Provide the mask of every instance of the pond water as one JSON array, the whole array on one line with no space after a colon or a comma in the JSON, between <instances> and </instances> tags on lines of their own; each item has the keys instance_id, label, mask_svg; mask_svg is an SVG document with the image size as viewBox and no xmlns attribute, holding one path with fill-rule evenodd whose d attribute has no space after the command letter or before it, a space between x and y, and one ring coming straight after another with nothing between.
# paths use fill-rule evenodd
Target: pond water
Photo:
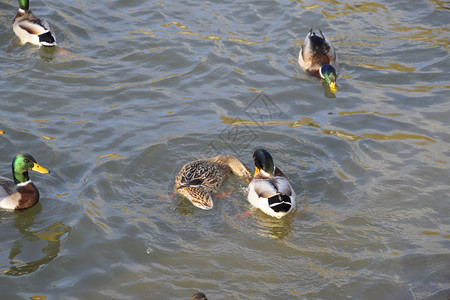
<instances>
[{"instance_id":1,"label":"pond water","mask_svg":"<svg viewBox=\"0 0 450 300\"><path fill-rule=\"evenodd\" d=\"M60 47L57 51L20 44L11 27L18 5L17 1L0 2L1 42L0 119L0 176L11 177L11 161L17 153L30 152L51 174L29 173L42 194L38 205L21 212L0 211L0 289L3 299L186 299L199 290L212 299L448 299L450 295L450 190L449 3L445 1L252 1L75 1L35 0L29 7L51 24ZM236 177L225 182L212 210L204 212L173 192L174 179L183 164L196 159L221 154L234 154L253 170L252 154L259 146L268 149L297 192L297 211L279 221L252 209L246 198L246 182ZM302 72L296 61L301 44L310 28L321 28L336 47L339 63L336 95L330 94L321 81Z\"/></svg>"}]
</instances>

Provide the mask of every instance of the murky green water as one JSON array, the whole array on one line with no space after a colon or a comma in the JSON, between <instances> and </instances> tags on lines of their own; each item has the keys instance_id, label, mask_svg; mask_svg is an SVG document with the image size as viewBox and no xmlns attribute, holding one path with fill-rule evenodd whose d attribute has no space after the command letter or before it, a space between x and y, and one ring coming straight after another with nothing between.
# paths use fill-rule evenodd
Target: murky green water
<instances>
[{"instance_id":1,"label":"murky green water","mask_svg":"<svg viewBox=\"0 0 450 300\"><path fill-rule=\"evenodd\" d=\"M41 191L41 203L23 212L0 212L0 291L4 299L187 299L199 289L212 299L448 299L450 292L450 222L449 45L449 3L444 1L258 1L62 1L31 1L33 11L50 22L60 45L70 53L65 55L27 45L21 47L11 28L17 5L16 0L0 3L1 38L0 123L0 176L10 176L11 159L19 152L31 152L40 164L52 170L51 175L29 174ZM290 217L277 221L258 212L244 219L242 215L251 208L246 199L245 183L234 177L221 188L229 195L216 201L213 211L200 211L183 198L172 195L174 176L185 162L218 154L235 154L252 168L252 153L258 146L268 149L289 178L297 194L298 208ZM319 81L304 74L296 62L299 48L310 27L322 29L333 42L339 56L338 93L330 96Z\"/></svg>"}]
</instances>

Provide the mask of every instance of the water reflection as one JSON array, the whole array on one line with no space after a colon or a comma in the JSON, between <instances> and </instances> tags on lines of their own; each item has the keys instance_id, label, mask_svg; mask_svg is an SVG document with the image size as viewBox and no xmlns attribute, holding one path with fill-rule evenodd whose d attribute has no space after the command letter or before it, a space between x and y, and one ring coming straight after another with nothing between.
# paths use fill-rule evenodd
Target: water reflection
<instances>
[{"instance_id":1,"label":"water reflection","mask_svg":"<svg viewBox=\"0 0 450 300\"><path fill-rule=\"evenodd\" d=\"M60 222L57 222L44 228L36 230L32 229L35 224L35 217L41 213L42 207L39 203L32 208L22 212L14 212L14 226L21 235L12 244L9 255L7 259L10 266L0 268L0 273L11 276L19 276L35 272L51 262L57 257L63 243L70 233L72 228Z\"/></svg>"},{"instance_id":2,"label":"water reflection","mask_svg":"<svg viewBox=\"0 0 450 300\"><path fill-rule=\"evenodd\" d=\"M270 218L264 215L259 211L254 214L254 218L259 234L278 240L283 240L287 237L291 237L293 228L292 221L295 217L295 211L290 214L290 215L285 217L280 220L274 219L275 218Z\"/></svg>"},{"instance_id":3,"label":"water reflection","mask_svg":"<svg viewBox=\"0 0 450 300\"><path fill-rule=\"evenodd\" d=\"M425 135L404 133L400 132L389 135L377 133L376 134L368 133L357 135L338 130L334 130L322 128L319 123L308 117L306 117L296 121L286 120L274 120L257 122L250 120L235 118L221 117L222 122L233 126L250 125L256 126L261 124L264 125L283 126L294 127L306 126L315 127L321 130L322 134L333 135L343 140L349 141L353 141L366 139L379 140L406 140L410 139L415 140L423 140L425 144L426 142L433 143L437 141ZM375 114L385 116L401 116L401 114L383 114L372 111L357 111L353 112L339 112L338 115L371 114Z\"/></svg>"},{"instance_id":4,"label":"water reflection","mask_svg":"<svg viewBox=\"0 0 450 300\"><path fill-rule=\"evenodd\" d=\"M226 222L233 227L248 234L254 234L275 239L281 241L292 236L293 226L293 221L296 217L296 211L281 219L276 219L268 216L259 210L253 209L254 210L232 215L225 215Z\"/></svg>"},{"instance_id":5,"label":"water reflection","mask_svg":"<svg viewBox=\"0 0 450 300\"><path fill-rule=\"evenodd\" d=\"M326 80L321 80L321 83L324 90L324 95L328 98L336 98L336 96L330 89L328 85L325 81Z\"/></svg>"}]
</instances>

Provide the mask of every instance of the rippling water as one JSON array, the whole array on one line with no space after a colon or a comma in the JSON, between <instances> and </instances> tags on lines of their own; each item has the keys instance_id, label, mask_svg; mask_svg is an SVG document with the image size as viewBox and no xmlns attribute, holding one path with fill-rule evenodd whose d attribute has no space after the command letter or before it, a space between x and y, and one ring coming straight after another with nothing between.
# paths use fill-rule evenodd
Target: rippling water
<instances>
[{"instance_id":1,"label":"rippling water","mask_svg":"<svg viewBox=\"0 0 450 300\"><path fill-rule=\"evenodd\" d=\"M28 152L53 173L47 175L29 174L41 191L41 202L33 208L20 212L0 211L0 289L4 299L187 299L195 292L201 290L211 299L338 299L348 297L356 299L448 299L450 294L449 147L449 3L444 1L380 1L374 2L338 1L154 1L31 1L30 8L51 23L63 52L20 45L11 28L18 2L8 1L0 4L1 39L0 122L0 176L10 176L10 162L18 152ZM275 220L257 211L247 218L246 183L235 177L225 183L221 191L226 193L210 212L200 210L172 192L174 177L184 163L198 158L221 154L235 154L252 168L252 152L259 146L269 150L290 179L297 194L298 209L286 219ZM295 60L303 40L310 27L322 29L332 41L339 55L338 94L330 94L320 81L303 73Z\"/></svg>"}]
</instances>

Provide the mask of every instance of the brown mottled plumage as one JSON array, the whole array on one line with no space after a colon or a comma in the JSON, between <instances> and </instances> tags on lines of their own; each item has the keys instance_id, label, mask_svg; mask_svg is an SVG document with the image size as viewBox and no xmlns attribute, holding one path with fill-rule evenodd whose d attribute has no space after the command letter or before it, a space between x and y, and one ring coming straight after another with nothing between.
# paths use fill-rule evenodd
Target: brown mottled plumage
<instances>
[{"instance_id":1,"label":"brown mottled plumage","mask_svg":"<svg viewBox=\"0 0 450 300\"><path fill-rule=\"evenodd\" d=\"M195 293L195 294L191 296L190 300L207 300L207 298L205 294L201 292L199 292Z\"/></svg>"},{"instance_id":2,"label":"brown mottled plumage","mask_svg":"<svg viewBox=\"0 0 450 300\"><path fill-rule=\"evenodd\" d=\"M198 160L185 164L177 175L175 182L175 191L186 197L197 207L207 210L213 208L213 202L211 197L211 193L215 192L220 185L229 175L234 174L238 176L243 176L250 177L250 173L247 167L236 157L229 155L222 155L211 158Z\"/></svg>"}]
</instances>

